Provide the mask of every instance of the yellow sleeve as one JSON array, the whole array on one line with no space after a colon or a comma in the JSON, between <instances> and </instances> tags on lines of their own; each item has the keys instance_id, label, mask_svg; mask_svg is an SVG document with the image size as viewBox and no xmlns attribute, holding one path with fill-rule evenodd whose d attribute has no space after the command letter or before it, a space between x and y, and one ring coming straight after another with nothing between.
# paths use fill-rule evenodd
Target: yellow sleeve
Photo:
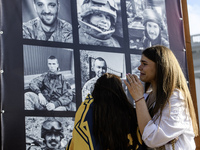
<instances>
[{"instance_id":1,"label":"yellow sleeve","mask_svg":"<svg viewBox=\"0 0 200 150\"><path fill-rule=\"evenodd\" d=\"M92 141L88 124L88 121L86 120L85 119L87 113L93 100L92 96L89 93L85 100L80 106L77 111L75 116L75 120L74 127L72 134L72 139L70 143L68 145L66 150L94 150L94 149Z\"/></svg>"}]
</instances>

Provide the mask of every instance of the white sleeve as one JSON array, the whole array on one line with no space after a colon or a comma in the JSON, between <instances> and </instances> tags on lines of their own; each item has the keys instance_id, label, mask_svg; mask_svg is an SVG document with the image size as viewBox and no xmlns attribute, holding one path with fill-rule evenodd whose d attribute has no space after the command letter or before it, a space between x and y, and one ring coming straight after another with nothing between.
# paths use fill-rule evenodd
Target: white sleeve
<instances>
[{"instance_id":1,"label":"white sleeve","mask_svg":"<svg viewBox=\"0 0 200 150\"><path fill-rule=\"evenodd\" d=\"M142 138L146 145L153 148L158 147L159 147L166 144L167 143L180 135L185 131L183 130L187 130L187 123L189 127L190 118L186 116L185 106L185 102L183 97L180 91L179 90L175 90L170 98L170 105L172 106L169 106L169 104L166 105L163 110L161 119L161 121L159 116L155 122L152 121L153 119L149 121L147 125L145 126Z\"/></svg>"}]
</instances>

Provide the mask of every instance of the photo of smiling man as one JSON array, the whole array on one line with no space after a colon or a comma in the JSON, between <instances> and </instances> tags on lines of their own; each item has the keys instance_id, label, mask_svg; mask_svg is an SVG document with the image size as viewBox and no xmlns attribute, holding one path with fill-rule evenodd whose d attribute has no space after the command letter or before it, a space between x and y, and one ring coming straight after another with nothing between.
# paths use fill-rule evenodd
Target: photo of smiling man
<instances>
[{"instance_id":1,"label":"photo of smiling man","mask_svg":"<svg viewBox=\"0 0 200 150\"><path fill-rule=\"evenodd\" d=\"M70 17L70 19L67 19L71 21L71 17L70 15L66 16L59 15L61 5L59 0L32 0L28 2L23 1L23 38L26 39L31 39L48 41L63 42L72 43L72 25L68 22L60 18L61 17L65 19L66 17ZM29 14L33 16L35 16L36 17L30 20L27 20L27 18L31 18L32 17L26 15ZM69 0L65 2L65 5L69 5L68 8L70 3L70 2ZM62 14L69 14L68 12L62 11L61 10ZM34 9L32 11L31 7ZM29 6L32 5L34 5L33 6Z\"/></svg>"},{"instance_id":2,"label":"photo of smiling man","mask_svg":"<svg viewBox=\"0 0 200 150\"><path fill-rule=\"evenodd\" d=\"M79 32L79 44L94 45L112 47L121 47L120 43L122 36L121 38L119 33L123 32L122 31L122 26L120 12L120 1L114 0L103 0L105 1L99 0L78 0L77 4L78 8L78 12Z\"/></svg>"},{"instance_id":3,"label":"photo of smiling man","mask_svg":"<svg viewBox=\"0 0 200 150\"><path fill-rule=\"evenodd\" d=\"M25 121L26 141L26 150L66 150L66 147L68 143L72 137L72 132L74 124L74 118L70 117L46 117L42 116L42 117L31 116L27 116L26 118L25 116Z\"/></svg>"},{"instance_id":4,"label":"photo of smiling man","mask_svg":"<svg viewBox=\"0 0 200 150\"><path fill-rule=\"evenodd\" d=\"M165 0L154 1L138 0L126 0L127 18L129 34L129 41L130 47L131 49L142 50L148 47L150 47L156 45L162 45L169 48L170 46L169 42L169 38L167 22L166 11Z\"/></svg>"},{"instance_id":5,"label":"photo of smiling man","mask_svg":"<svg viewBox=\"0 0 200 150\"><path fill-rule=\"evenodd\" d=\"M143 13L143 24L145 28L145 31L144 48L150 47L154 45L162 45L168 47L169 47L169 42L161 36L161 31L163 30L163 26L161 17L159 13L156 10L152 9L145 9Z\"/></svg>"}]
</instances>

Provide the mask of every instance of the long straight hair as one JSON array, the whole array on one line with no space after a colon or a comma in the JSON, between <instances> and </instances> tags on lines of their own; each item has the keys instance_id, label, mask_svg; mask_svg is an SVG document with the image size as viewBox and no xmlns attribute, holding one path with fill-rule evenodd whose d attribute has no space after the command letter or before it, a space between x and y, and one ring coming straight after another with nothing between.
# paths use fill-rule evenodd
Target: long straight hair
<instances>
[{"instance_id":1,"label":"long straight hair","mask_svg":"<svg viewBox=\"0 0 200 150\"><path fill-rule=\"evenodd\" d=\"M113 74L107 73L99 78L95 84L94 91L93 89L92 95L94 99L93 106L93 131L95 139L100 146L104 150L130 150L128 137L127 139L128 134L131 134L133 141L133 149L135 149L138 142L136 131L137 129L137 123L136 114L135 110L132 105L129 101L123 89L121 81L119 77Z\"/></svg>"},{"instance_id":2,"label":"long straight hair","mask_svg":"<svg viewBox=\"0 0 200 150\"><path fill-rule=\"evenodd\" d=\"M186 110L188 110L192 121L193 129L196 137L198 134L198 128L196 116L191 96L186 80L178 61L173 53L169 48L162 46L154 46L144 50L142 54L149 59L156 63L156 82L157 84L156 91L153 91L156 98L156 103L152 113L152 115L154 115L159 112L159 116L162 116L162 111L166 104L169 103L169 99L175 89L179 89L182 93L185 99L186 106ZM150 83L145 83L145 92L150 87Z\"/></svg>"}]
</instances>

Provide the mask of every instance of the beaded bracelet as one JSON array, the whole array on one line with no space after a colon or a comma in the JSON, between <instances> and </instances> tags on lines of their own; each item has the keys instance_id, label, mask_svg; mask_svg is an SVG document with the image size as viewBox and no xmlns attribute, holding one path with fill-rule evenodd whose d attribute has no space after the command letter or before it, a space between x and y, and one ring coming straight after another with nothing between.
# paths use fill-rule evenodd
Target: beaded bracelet
<instances>
[{"instance_id":1,"label":"beaded bracelet","mask_svg":"<svg viewBox=\"0 0 200 150\"><path fill-rule=\"evenodd\" d=\"M142 97L137 100L135 100L135 104L136 103L144 98L144 96Z\"/></svg>"}]
</instances>

